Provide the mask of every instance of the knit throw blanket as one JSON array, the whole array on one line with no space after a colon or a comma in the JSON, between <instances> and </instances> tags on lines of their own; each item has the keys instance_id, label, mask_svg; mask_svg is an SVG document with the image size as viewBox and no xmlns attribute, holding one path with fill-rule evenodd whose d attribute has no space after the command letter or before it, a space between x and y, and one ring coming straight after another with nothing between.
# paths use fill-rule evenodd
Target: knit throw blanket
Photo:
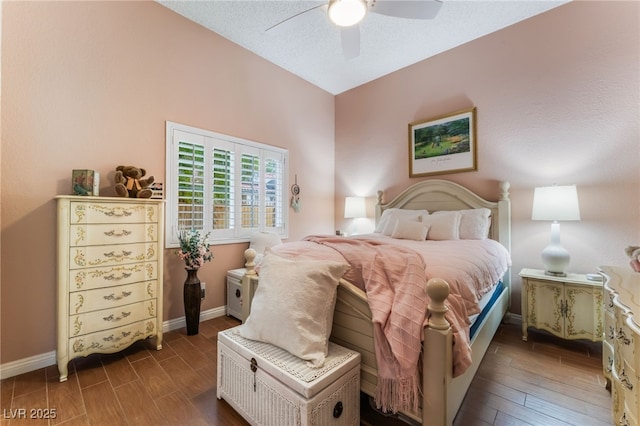
<instances>
[{"instance_id":1,"label":"knit throw blanket","mask_svg":"<svg viewBox=\"0 0 640 426\"><path fill-rule=\"evenodd\" d=\"M421 256L416 252L407 248L382 244L377 240L311 236L304 239L328 246L340 253L351 266L352 275L364 285L372 315L375 348L378 376L375 399L377 407L386 412L393 412L411 410L417 412L420 394L420 379L418 363L420 357L423 328L427 321L426 317L428 300L425 290L426 280L425 265ZM454 297L449 305L451 311L447 313L447 318L454 327L454 348L458 346L455 375L461 373L472 361L467 333L458 328L461 324L455 315L466 315L466 310L463 303L459 303Z\"/></svg>"}]
</instances>

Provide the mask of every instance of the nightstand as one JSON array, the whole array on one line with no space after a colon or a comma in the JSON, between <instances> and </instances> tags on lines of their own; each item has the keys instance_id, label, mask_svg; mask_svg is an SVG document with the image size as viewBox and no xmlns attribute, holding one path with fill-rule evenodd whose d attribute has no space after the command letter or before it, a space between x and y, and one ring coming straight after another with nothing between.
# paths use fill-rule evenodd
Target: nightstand
<instances>
[{"instance_id":1,"label":"nightstand","mask_svg":"<svg viewBox=\"0 0 640 426\"><path fill-rule=\"evenodd\" d=\"M232 316L243 321L244 323L244 319L242 315L242 278L246 271L245 267L244 268L236 269L227 271L226 283L227 295L226 316Z\"/></svg>"},{"instance_id":2,"label":"nightstand","mask_svg":"<svg viewBox=\"0 0 640 426\"><path fill-rule=\"evenodd\" d=\"M522 279L521 307L522 311L522 338L526 341L529 326L546 331L558 337L565 339L587 339L595 342L602 341L603 331L603 291L602 282L588 280L585 274L568 274L564 277L560 277L545 275L543 270L530 269L524 268L519 274Z\"/></svg>"},{"instance_id":3,"label":"nightstand","mask_svg":"<svg viewBox=\"0 0 640 426\"><path fill-rule=\"evenodd\" d=\"M249 315L252 299L257 287L258 279L250 280L242 280L246 272L246 268L240 268L227 271L226 285L227 287L227 298L226 315L235 317L244 323Z\"/></svg>"}]
</instances>

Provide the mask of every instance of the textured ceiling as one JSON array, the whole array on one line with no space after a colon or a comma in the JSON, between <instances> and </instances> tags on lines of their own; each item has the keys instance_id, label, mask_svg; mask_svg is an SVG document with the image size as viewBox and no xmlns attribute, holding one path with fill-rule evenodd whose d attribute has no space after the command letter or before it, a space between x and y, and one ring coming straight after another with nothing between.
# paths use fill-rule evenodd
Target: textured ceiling
<instances>
[{"instance_id":1,"label":"textured ceiling","mask_svg":"<svg viewBox=\"0 0 640 426\"><path fill-rule=\"evenodd\" d=\"M348 61L343 56L339 29L329 21L323 7L310 12L298 25L286 25L279 31L264 31L278 22L327 1L277 0L183 0L174 1L156 0L161 4L317 86L333 94L338 94L412 64L563 4L568 1L535 0L531 1L519 0L486 1L480 0L444 0L437 16L431 20L416 20L391 17L369 12L360 24L361 55Z\"/></svg>"}]
</instances>

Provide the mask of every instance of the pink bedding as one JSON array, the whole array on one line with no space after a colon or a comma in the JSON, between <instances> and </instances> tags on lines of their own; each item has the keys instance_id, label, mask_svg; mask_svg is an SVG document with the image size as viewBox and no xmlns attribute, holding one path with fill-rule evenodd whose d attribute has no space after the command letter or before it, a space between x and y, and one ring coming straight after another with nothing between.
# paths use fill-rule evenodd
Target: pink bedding
<instances>
[{"instance_id":1,"label":"pink bedding","mask_svg":"<svg viewBox=\"0 0 640 426\"><path fill-rule=\"evenodd\" d=\"M366 291L373 317L375 346L379 372L376 402L384 411L416 410L419 393L418 364L423 327L428 321L426 315L427 297L423 288L428 278L437 277L447 280L452 291L447 303L450 309L446 316L454 330L454 376L461 374L471 363L468 316L479 312L478 301L502 277L510 262L508 252L497 242L490 240L420 241L399 240L375 234L354 238L326 237L309 237L303 241L279 245L271 248L277 255L292 259L298 258L346 261L352 266L343 277Z\"/></svg>"},{"instance_id":2,"label":"pink bedding","mask_svg":"<svg viewBox=\"0 0 640 426\"><path fill-rule=\"evenodd\" d=\"M426 280L436 277L445 279L451 287L452 293L460 294L464 300L468 317L480 312L478 302L499 280L510 265L510 259L508 251L498 242L490 239L481 240L417 241L396 239L380 234L368 234L347 239L374 240L415 250L420 254L425 264ZM300 258L305 259L344 261L343 255L329 247L307 241L297 241L276 246L271 249L279 255L292 259ZM350 268L343 277L366 292L365 286L360 273Z\"/></svg>"}]
</instances>

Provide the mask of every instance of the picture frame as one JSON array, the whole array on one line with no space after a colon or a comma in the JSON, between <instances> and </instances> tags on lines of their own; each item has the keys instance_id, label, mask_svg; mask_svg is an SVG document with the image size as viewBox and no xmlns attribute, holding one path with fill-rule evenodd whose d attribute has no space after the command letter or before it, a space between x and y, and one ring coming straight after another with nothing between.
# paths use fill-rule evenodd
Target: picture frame
<instances>
[{"instance_id":1,"label":"picture frame","mask_svg":"<svg viewBox=\"0 0 640 426\"><path fill-rule=\"evenodd\" d=\"M477 170L476 107L416 122L409 123L409 177L419 177Z\"/></svg>"}]
</instances>

